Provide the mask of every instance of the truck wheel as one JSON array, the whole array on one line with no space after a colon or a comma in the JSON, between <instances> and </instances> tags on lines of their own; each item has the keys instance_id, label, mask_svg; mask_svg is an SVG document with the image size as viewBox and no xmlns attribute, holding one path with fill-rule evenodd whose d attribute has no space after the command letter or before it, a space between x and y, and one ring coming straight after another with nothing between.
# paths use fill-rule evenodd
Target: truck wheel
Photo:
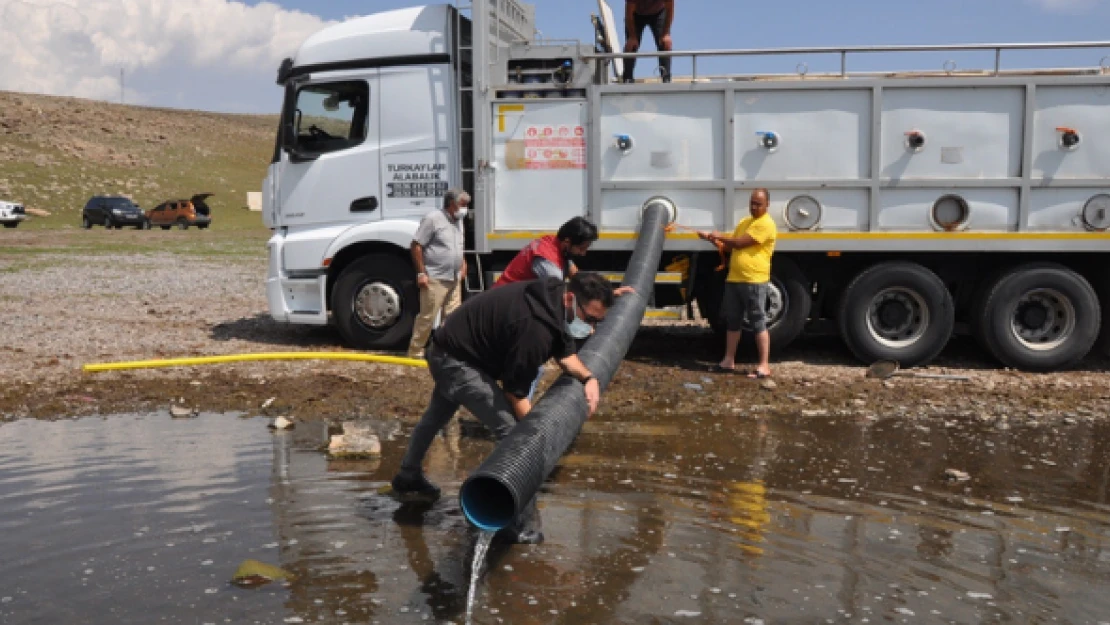
<instances>
[{"instance_id":1,"label":"truck wheel","mask_svg":"<svg viewBox=\"0 0 1110 625\"><path fill-rule=\"evenodd\" d=\"M348 344L358 349L395 349L405 347L411 336L414 319L419 309L419 296L414 270L409 262L391 254L373 254L356 261L344 269L335 284L332 294L332 310L338 330Z\"/></svg>"},{"instance_id":2,"label":"truck wheel","mask_svg":"<svg viewBox=\"0 0 1110 625\"><path fill-rule=\"evenodd\" d=\"M1099 293L1100 309L1102 325L1100 336L1097 343L1100 352L1104 355L1110 357L1110 279L1103 279Z\"/></svg>"},{"instance_id":3,"label":"truck wheel","mask_svg":"<svg viewBox=\"0 0 1110 625\"><path fill-rule=\"evenodd\" d=\"M793 261L784 258L772 260L772 272L769 298L765 305L772 351L776 351L786 347L801 334L808 319L812 303L811 287L809 281ZM704 275L702 285L696 297L699 310L715 333L723 335L726 330L724 318L721 311L721 305L727 270ZM754 343L753 333L744 331L741 339L745 344Z\"/></svg>"},{"instance_id":4,"label":"truck wheel","mask_svg":"<svg viewBox=\"0 0 1110 625\"><path fill-rule=\"evenodd\" d=\"M842 295L838 316L840 335L856 357L866 363L882 360L895 360L906 368L928 363L944 348L954 329L954 304L951 296L944 284L932 271L916 263L893 261L881 263L866 269L853 279Z\"/></svg>"},{"instance_id":5,"label":"truck wheel","mask_svg":"<svg viewBox=\"0 0 1110 625\"><path fill-rule=\"evenodd\" d=\"M784 258L772 260L771 283L771 297L767 305L768 327L772 351L776 351L786 347L802 333L809 316L812 303L812 287L810 282L793 261Z\"/></svg>"},{"instance_id":6,"label":"truck wheel","mask_svg":"<svg viewBox=\"0 0 1110 625\"><path fill-rule=\"evenodd\" d=\"M6 222L3 224L5 228L16 228L19 224L18 220L15 222Z\"/></svg>"},{"instance_id":7,"label":"truck wheel","mask_svg":"<svg viewBox=\"0 0 1110 625\"><path fill-rule=\"evenodd\" d=\"M1100 308L1097 293L1082 276L1063 266L1051 263L1036 263L1022 266L1005 273L991 285L980 309L975 311L978 331L982 332L982 340L992 355L1007 366L1025 370L1044 371L1068 367L1082 359L1093 347L1100 330Z\"/></svg>"},{"instance_id":8,"label":"truck wheel","mask_svg":"<svg viewBox=\"0 0 1110 625\"><path fill-rule=\"evenodd\" d=\"M727 270L711 271L700 272L698 276L698 283L695 289L695 300L702 318L708 322L713 332L723 337L726 329L724 319L721 313L721 304Z\"/></svg>"},{"instance_id":9,"label":"truck wheel","mask_svg":"<svg viewBox=\"0 0 1110 625\"><path fill-rule=\"evenodd\" d=\"M172 226L168 225L162 225L159 227L163 230L170 230Z\"/></svg>"}]
</instances>

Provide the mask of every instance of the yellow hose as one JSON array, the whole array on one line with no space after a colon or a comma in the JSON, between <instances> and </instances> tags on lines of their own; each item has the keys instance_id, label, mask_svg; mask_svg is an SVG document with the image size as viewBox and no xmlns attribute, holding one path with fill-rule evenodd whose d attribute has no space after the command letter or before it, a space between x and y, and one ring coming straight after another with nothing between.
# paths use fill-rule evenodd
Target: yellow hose
<instances>
[{"instance_id":1,"label":"yellow hose","mask_svg":"<svg viewBox=\"0 0 1110 625\"><path fill-rule=\"evenodd\" d=\"M232 362L274 360L338 360L372 362L417 367L427 367L426 361L412 358L341 352L268 352L199 357L87 364L81 368L86 372L96 372L131 369L202 365Z\"/></svg>"}]
</instances>

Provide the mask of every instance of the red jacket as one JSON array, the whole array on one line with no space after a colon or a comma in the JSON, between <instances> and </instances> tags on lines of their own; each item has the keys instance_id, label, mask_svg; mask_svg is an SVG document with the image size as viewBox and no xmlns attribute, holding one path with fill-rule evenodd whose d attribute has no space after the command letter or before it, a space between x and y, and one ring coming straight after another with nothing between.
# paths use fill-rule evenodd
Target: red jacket
<instances>
[{"instance_id":1,"label":"red jacket","mask_svg":"<svg viewBox=\"0 0 1110 625\"><path fill-rule=\"evenodd\" d=\"M555 235L547 235L533 241L516 255L503 272L494 285L496 287L512 283L538 279L531 268L537 255L551 262L562 269L565 277L568 267L568 263Z\"/></svg>"}]
</instances>

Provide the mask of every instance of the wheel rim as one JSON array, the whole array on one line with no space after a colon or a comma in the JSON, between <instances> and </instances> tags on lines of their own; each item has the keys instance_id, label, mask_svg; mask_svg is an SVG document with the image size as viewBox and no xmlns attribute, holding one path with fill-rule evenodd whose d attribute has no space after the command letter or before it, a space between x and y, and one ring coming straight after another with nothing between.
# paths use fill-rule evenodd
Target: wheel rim
<instances>
[{"instance_id":1,"label":"wheel rim","mask_svg":"<svg viewBox=\"0 0 1110 625\"><path fill-rule=\"evenodd\" d=\"M879 292L872 300L867 312L867 327L873 339L889 348L905 348L920 340L929 326L929 311L924 299L919 293L903 287L892 287Z\"/></svg>"},{"instance_id":2,"label":"wheel rim","mask_svg":"<svg viewBox=\"0 0 1110 625\"><path fill-rule=\"evenodd\" d=\"M777 280L772 280L769 286L767 299L765 303L765 308L768 328L773 327L782 320L789 303L785 288Z\"/></svg>"},{"instance_id":3,"label":"wheel rim","mask_svg":"<svg viewBox=\"0 0 1110 625\"><path fill-rule=\"evenodd\" d=\"M402 296L394 287L387 283L376 281L370 281L359 288L354 300L354 311L360 322L367 327L376 330L384 330L394 325L400 319L402 311Z\"/></svg>"},{"instance_id":4,"label":"wheel rim","mask_svg":"<svg viewBox=\"0 0 1110 625\"><path fill-rule=\"evenodd\" d=\"M1011 330L1015 338L1028 349L1039 351L1049 351L1057 348L1069 339L1076 327L1076 309L1070 300L1058 291L1051 289L1035 289L1024 294L1016 303L1011 320Z\"/></svg>"}]
</instances>

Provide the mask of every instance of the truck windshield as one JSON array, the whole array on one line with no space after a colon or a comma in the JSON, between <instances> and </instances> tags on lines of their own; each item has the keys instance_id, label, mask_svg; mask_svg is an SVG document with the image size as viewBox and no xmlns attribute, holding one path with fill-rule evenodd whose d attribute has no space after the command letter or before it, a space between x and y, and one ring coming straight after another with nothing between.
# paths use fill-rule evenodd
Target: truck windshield
<instances>
[{"instance_id":1,"label":"truck windshield","mask_svg":"<svg viewBox=\"0 0 1110 625\"><path fill-rule=\"evenodd\" d=\"M320 153L346 149L360 144L365 140L369 107L369 87L365 81L344 81L309 85L300 89L297 94L295 111L296 147L305 152Z\"/></svg>"}]
</instances>

